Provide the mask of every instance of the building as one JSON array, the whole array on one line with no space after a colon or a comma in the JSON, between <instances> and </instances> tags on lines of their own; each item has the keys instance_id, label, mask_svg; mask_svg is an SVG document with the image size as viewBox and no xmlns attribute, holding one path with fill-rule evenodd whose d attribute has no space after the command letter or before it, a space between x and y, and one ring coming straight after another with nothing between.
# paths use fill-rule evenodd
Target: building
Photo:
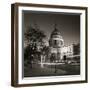
<instances>
[{"instance_id":1,"label":"building","mask_svg":"<svg viewBox=\"0 0 90 90\"><path fill-rule=\"evenodd\" d=\"M55 59L50 61L55 62L60 62L65 59L69 59L69 60L73 59L73 60L77 58L79 58L80 61L80 44L72 44L68 46L66 46L64 45L64 41L61 35L59 30L55 27L55 28L51 34L49 41L50 56L50 59Z\"/></svg>"}]
</instances>

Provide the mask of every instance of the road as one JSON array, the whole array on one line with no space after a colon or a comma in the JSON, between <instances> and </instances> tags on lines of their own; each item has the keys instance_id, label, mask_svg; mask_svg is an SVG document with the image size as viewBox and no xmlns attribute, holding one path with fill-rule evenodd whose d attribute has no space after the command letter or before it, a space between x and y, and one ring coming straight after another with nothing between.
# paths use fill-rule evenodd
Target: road
<instances>
[{"instance_id":1,"label":"road","mask_svg":"<svg viewBox=\"0 0 90 90\"><path fill-rule=\"evenodd\" d=\"M30 65L30 63L28 66L24 68L24 76L26 77L30 77L43 76L57 76L70 75L79 75L80 73L80 65L75 65L65 64L51 65L44 65L42 68L40 64L34 64Z\"/></svg>"}]
</instances>

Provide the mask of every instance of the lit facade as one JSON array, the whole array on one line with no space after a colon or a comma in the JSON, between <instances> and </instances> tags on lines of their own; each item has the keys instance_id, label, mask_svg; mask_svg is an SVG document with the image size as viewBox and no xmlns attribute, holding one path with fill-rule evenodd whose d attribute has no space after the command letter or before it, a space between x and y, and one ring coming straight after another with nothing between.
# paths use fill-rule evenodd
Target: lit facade
<instances>
[{"instance_id":1,"label":"lit facade","mask_svg":"<svg viewBox=\"0 0 90 90\"><path fill-rule=\"evenodd\" d=\"M49 47L51 55L52 57L52 53L53 55L54 53L57 58L56 59L57 61L61 61L65 58L63 57L66 56L66 58L75 57L73 56L78 55L80 58L80 45L78 44L74 45L76 44L73 44L68 46L64 46L64 41L58 29L55 28L53 32L51 34L49 42Z\"/></svg>"}]
</instances>

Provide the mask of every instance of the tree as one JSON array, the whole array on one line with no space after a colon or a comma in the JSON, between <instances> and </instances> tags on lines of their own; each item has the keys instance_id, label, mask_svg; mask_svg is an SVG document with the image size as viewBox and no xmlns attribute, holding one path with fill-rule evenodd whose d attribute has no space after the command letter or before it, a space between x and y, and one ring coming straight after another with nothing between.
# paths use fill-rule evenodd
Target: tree
<instances>
[{"instance_id":1,"label":"tree","mask_svg":"<svg viewBox=\"0 0 90 90\"><path fill-rule=\"evenodd\" d=\"M34 45L40 43L38 44L42 45L44 44L43 40L46 36L43 31L40 30L40 28L37 28L29 27L25 32L24 36L25 34L25 42L26 40L28 44L34 46Z\"/></svg>"},{"instance_id":2,"label":"tree","mask_svg":"<svg viewBox=\"0 0 90 90\"><path fill-rule=\"evenodd\" d=\"M35 28L37 27L33 28L35 27L29 27L26 31L25 29L24 37L25 35L24 41L25 39L26 44L25 42L26 46L24 50L24 59L26 59L30 60L32 53L34 55L34 59L36 55L41 55L39 54L43 51L39 52L41 51L38 52L38 46L42 47L41 48L45 47L44 46L43 38L44 40L46 36L43 31L40 30L40 28ZM42 50L42 49L41 49L41 50Z\"/></svg>"}]
</instances>

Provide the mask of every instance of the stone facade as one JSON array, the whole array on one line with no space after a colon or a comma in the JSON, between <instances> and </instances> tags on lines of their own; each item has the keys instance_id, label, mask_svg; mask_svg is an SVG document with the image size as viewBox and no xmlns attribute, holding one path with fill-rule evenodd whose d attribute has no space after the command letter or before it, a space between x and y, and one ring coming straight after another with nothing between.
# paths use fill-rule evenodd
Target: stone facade
<instances>
[{"instance_id":1,"label":"stone facade","mask_svg":"<svg viewBox=\"0 0 90 90\"><path fill-rule=\"evenodd\" d=\"M66 46L64 45L64 41L61 35L59 30L56 28L55 28L53 32L51 34L49 41L49 47L51 55L52 57L52 54L55 54L56 58L57 56L56 61L60 61L64 59L64 56L66 56L66 58L74 57L75 55L79 55L80 58L80 45L78 44L72 44L68 46Z\"/></svg>"}]
</instances>

